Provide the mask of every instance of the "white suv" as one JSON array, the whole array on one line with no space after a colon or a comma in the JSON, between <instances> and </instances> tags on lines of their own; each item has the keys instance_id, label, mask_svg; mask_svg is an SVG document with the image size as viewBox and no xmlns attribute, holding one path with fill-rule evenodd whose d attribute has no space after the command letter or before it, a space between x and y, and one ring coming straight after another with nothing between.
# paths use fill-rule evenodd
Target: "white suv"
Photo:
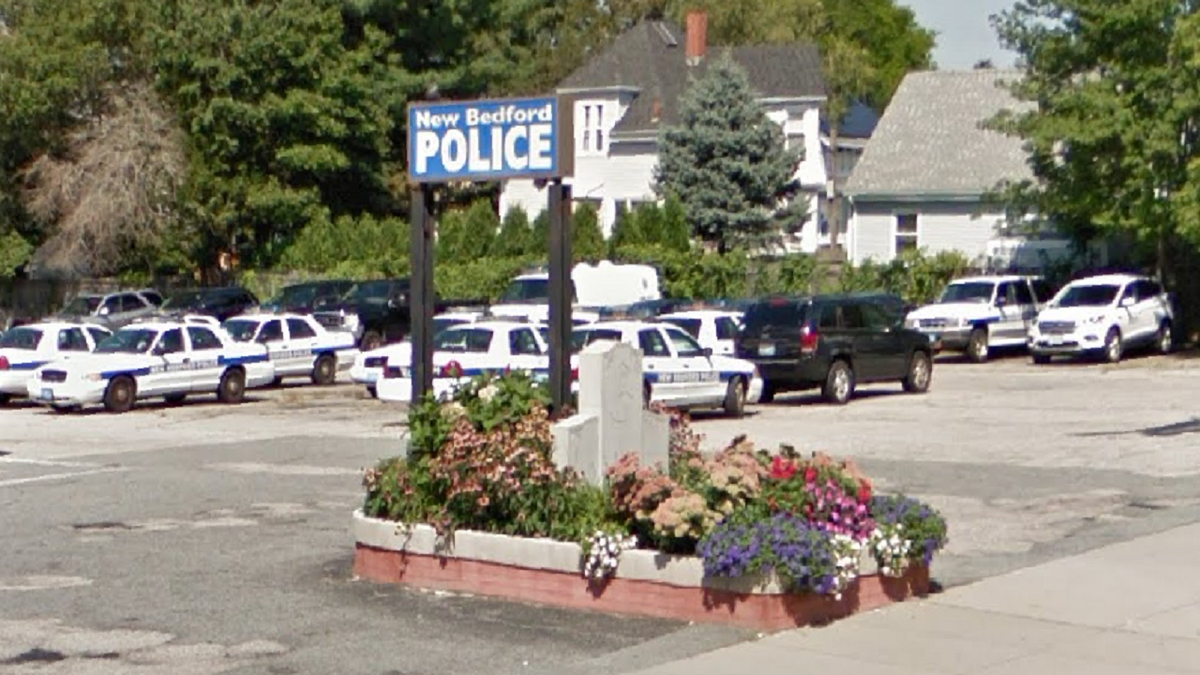
<instances>
[{"instance_id":1,"label":"white suv","mask_svg":"<svg viewBox=\"0 0 1200 675\"><path fill-rule=\"evenodd\" d=\"M1040 306L1052 296L1051 288L1039 278L1016 276L980 276L954 280L946 287L937 303L920 307L906 316L906 325L927 335L936 350L963 351L969 359L977 363L986 361L992 348L1018 347L1026 345L1026 335L1036 316Z\"/></svg>"},{"instance_id":2,"label":"white suv","mask_svg":"<svg viewBox=\"0 0 1200 675\"><path fill-rule=\"evenodd\" d=\"M1048 363L1053 355L1073 355L1096 354L1109 362L1118 362L1127 348L1133 346L1152 346L1161 353L1169 353L1172 347L1173 312L1169 298L1158 282L1145 277L1123 274L1113 274L1079 279L1065 286L1039 315L1028 336L1028 345L1035 363Z\"/></svg>"}]
</instances>

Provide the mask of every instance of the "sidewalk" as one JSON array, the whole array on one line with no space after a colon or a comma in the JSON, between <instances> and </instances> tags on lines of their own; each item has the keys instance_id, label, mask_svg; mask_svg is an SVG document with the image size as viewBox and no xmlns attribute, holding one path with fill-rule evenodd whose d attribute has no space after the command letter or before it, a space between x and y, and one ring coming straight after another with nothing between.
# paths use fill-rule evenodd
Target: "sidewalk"
<instances>
[{"instance_id":1,"label":"sidewalk","mask_svg":"<svg viewBox=\"0 0 1200 675\"><path fill-rule=\"evenodd\" d=\"M842 620L828 627L799 629L642 671L636 675L759 675L836 672L858 675L935 675L957 673L1008 675L1106 675L1165 675L1169 673L1200 673L1200 523L1111 546L948 591L938 595Z\"/></svg>"}]
</instances>

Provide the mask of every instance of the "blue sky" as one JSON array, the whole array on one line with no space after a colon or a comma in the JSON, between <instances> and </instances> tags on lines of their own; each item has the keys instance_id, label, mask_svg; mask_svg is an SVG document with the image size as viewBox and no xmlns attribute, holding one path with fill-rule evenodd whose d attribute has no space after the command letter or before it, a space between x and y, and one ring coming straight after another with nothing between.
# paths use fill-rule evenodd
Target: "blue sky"
<instances>
[{"instance_id":1,"label":"blue sky","mask_svg":"<svg viewBox=\"0 0 1200 675\"><path fill-rule=\"evenodd\" d=\"M998 66L1011 66L1016 56L1002 49L989 23L988 17L1012 6L1014 0L898 0L898 4L911 7L920 25L938 32L934 60L940 69L969 69L979 60L990 59Z\"/></svg>"}]
</instances>

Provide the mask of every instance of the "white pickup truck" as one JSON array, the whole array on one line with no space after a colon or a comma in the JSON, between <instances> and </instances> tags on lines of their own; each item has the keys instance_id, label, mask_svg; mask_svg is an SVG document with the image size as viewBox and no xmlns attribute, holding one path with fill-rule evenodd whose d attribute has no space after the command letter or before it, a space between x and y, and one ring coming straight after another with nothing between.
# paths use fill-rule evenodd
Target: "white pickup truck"
<instances>
[{"instance_id":1,"label":"white pickup truck","mask_svg":"<svg viewBox=\"0 0 1200 675\"><path fill-rule=\"evenodd\" d=\"M652 266L632 264L615 264L606 260L595 264L579 263L572 269L573 321L576 325L593 322L599 319L599 309L628 306L641 301L662 299L658 273ZM549 296L549 275L545 272L530 272L514 278L497 303L489 309L489 314L498 319L509 319L538 323L548 322Z\"/></svg>"},{"instance_id":2,"label":"white pickup truck","mask_svg":"<svg viewBox=\"0 0 1200 675\"><path fill-rule=\"evenodd\" d=\"M1065 286L1042 311L1028 333L1028 346L1035 363L1047 363L1055 355L1097 355L1109 362L1119 362L1127 348L1135 346L1149 346L1164 354L1169 353L1173 346L1172 329L1174 317L1171 301L1158 282L1145 277L1125 274L1112 274L1079 279Z\"/></svg>"},{"instance_id":3,"label":"white pickup truck","mask_svg":"<svg viewBox=\"0 0 1200 675\"><path fill-rule=\"evenodd\" d=\"M906 326L927 334L936 350L963 351L972 362L985 363L992 348L1025 346L1027 331L1033 323L1041 307L1052 295L1049 285L1039 278L1018 276L980 276L954 280L946 287L937 303L920 307L907 315Z\"/></svg>"}]
</instances>

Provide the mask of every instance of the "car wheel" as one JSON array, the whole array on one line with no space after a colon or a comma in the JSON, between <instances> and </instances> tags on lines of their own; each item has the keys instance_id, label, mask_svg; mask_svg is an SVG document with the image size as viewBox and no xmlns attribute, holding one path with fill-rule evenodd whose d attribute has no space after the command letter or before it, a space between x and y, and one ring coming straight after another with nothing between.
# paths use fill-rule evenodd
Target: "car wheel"
<instances>
[{"instance_id":1,"label":"car wheel","mask_svg":"<svg viewBox=\"0 0 1200 675\"><path fill-rule=\"evenodd\" d=\"M4 393L0 393L0 405L6 405L11 401L12 397L10 394Z\"/></svg>"},{"instance_id":2,"label":"car wheel","mask_svg":"<svg viewBox=\"0 0 1200 675\"><path fill-rule=\"evenodd\" d=\"M372 331L366 331L363 336L360 342L360 350L364 352L377 349L383 345L383 338L378 332Z\"/></svg>"},{"instance_id":3,"label":"car wheel","mask_svg":"<svg viewBox=\"0 0 1200 675\"><path fill-rule=\"evenodd\" d=\"M1045 355L1033 354L1032 359L1033 363L1039 365L1045 365L1051 362L1051 355Z\"/></svg>"},{"instance_id":4,"label":"car wheel","mask_svg":"<svg viewBox=\"0 0 1200 675\"><path fill-rule=\"evenodd\" d=\"M740 418L744 416L747 391L747 386L745 380L740 377L735 377L729 382L724 402L723 408L726 415L736 418Z\"/></svg>"},{"instance_id":5,"label":"car wheel","mask_svg":"<svg viewBox=\"0 0 1200 675\"><path fill-rule=\"evenodd\" d=\"M1109 363L1116 363L1120 361L1123 353L1123 347L1120 333L1117 328L1111 328L1107 334L1105 339L1102 358Z\"/></svg>"},{"instance_id":6,"label":"car wheel","mask_svg":"<svg viewBox=\"0 0 1200 675\"><path fill-rule=\"evenodd\" d=\"M280 376L276 376L271 383L271 387L278 388L282 386L284 381L284 378Z\"/></svg>"},{"instance_id":7,"label":"car wheel","mask_svg":"<svg viewBox=\"0 0 1200 675\"><path fill-rule=\"evenodd\" d=\"M233 368L225 371L220 380L217 394L219 403L230 404L237 404L243 402L245 397L245 372L239 368Z\"/></svg>"},{"instance_id":8,"label":"car wheel","mask_svg":"<svg viewBox=\"0 0 1200 675\"><path fill-rule=\"evenodd\" d=\"M761 395L759 401L762 404L769 404L774 401L776 394L775 388L769 382L764 381Z\"/></svg>"},{"instance_id":9,"label":"car wheel","mask_svg":"<svg viewBox=\"0 0 1200 675\"><path fill-rule=\"evenodd\" d=\"M378 398L378 389L374 386L367 386L366 390L370 397L376 399Z\"/></svg>"},{"instance_id":10,"label":"car wheel","mask_svg":"<svg viewBox=\"0 0 1200 675\"><path fill-rule=\"evenodd\" d=\"M648 409L651 403L652 397L652 393L651 386L649 382L645 382L643 389L643 399L644 407Z\"/></svg>"},{"instance_id":11,"label":"car wheel","mask_svg":"<svg viewBox=\"0 0 1200 675\"><path fill-rule=\"evenodd\" d=\"M165 395L164 399L168 404L172 405L176 405L180 404L184 402L188 394L180 393L176 394Z\"/></svg>"},{"instance_id":12,"label":"car wheel","mask_svg":"<svg viewBox=\"0 0 1200 675\"><path fill-rule=\"evenodd\" d=\"M317 385L325 386L334 384L337 373L336 360L331 354L323 354L316 361L312 375L312 382Z\"/></svg>"},{"instance_id":13,"label":"car wheel","mask_svg":"<svg viewBox=\"0 0 1200 675\"><path fill-rule=\"evenodd\" d=\"M989 355L988 338L988 331L984 328L975 328L970 334L966 352L967 357L974 363L983 363L987 361Z\"/></svg>"},{"instance_id":14,"label":"car wheel","mask_svg":"<svg viewBox=\"0 0 1200 675\"><path fill-rule=\"evenodd\" d=\"M1168 321L1164 321L1160 326L1156 342L1158 353L1165 355L1170 354L1173 348L1172 324Z\"/></svg>"},{"instance_id":15,"label":"car wheel","mask_svg":"<svg viewBox=\"0 0 1200 675\"><path fill-rule=\"evenodd\" d=\"M111 413L125 413L133 407L136 396L136 385L133 379L127 376L120 376L111 380L105 392L103 403L106 410Z\"/></svg>"},{"instance_id":16,"label":"car wheel","mask_svg":"<svg viewBox=\"0 0 1200 675\"><path fill-rule=\"evenodd\" d=\"M931 382L932 372L932 363L929 355L924 352L916 351L911 358L907 374L902 383L905 391L911 393L923 393L927 392Z\"/></svg>"},{"instance_id":17,"label":"car wheel","mask_svg":"<svg viewBox=\"0 0 1200 675\"><path fill-rule=\"evenodd\" d=\"M852 396L854 388L854 374L849 364L842 360L837 360L830 366L823 389L823 397L827 402L838 405L845 405Z\"/></svg>"}]
</instances>

